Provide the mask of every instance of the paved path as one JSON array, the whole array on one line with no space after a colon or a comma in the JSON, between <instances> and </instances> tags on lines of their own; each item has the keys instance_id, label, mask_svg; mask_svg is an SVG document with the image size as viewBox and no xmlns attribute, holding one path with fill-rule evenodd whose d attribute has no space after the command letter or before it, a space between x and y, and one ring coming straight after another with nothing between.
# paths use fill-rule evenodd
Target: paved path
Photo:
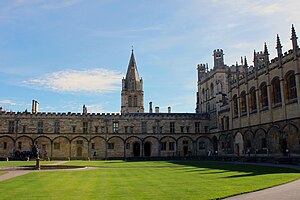
<instances>
[{"instance_id":1,"label":"paved path","mask_svg":"<svg viewBox=\"0 0 300 200\"><path fill-rule=\"evenodd\" d=\"M227 200L299 200L300 198L300 190L299 192L300 186L300 179L299 179L289 183L262 190L245 194L235 196L227 198L225 199ZM268 166L275 166L296 169L300 170L300 166L288 165L279 165L263 163L243 163L243 164L254 164ZM241 162L237 164L242 164Z\"/></svg>"}]
</instances>

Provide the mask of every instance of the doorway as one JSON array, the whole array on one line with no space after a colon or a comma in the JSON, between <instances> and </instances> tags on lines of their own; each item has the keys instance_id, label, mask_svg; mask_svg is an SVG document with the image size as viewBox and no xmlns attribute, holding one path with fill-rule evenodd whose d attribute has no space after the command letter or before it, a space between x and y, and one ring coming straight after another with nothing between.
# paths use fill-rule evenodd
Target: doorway
<instances>
[{"instance_id":1,"label":"doorway","mask_svg":"<svg viewBox=\"0 0 300 200\"><path fill-rule=\"evenodd\" d=\"M188 146L185 146L183 147L184 155L185 156L189 155L188 154Z\"/></svg>"},{"instance_id":2,"label":"doorway","mask_svg":"<svg viewBox=\"0 0 300 200\"><path fill-rule=\"evenodd\" d=\"M137 142L133 144L133 151L134 157L139 157L140 155L140 144Z\"/></svg>"},{"instance_id":3,"label":"doorway","mask_svg":"<svg viewBox=\"0 0 300 200\"><path fill-rule=\"evenodd\" d=\"M144 154L146 157L150 157L151 155L151 143L150 142L146 142L144 145Z\"/></svg>"}]
</instances>

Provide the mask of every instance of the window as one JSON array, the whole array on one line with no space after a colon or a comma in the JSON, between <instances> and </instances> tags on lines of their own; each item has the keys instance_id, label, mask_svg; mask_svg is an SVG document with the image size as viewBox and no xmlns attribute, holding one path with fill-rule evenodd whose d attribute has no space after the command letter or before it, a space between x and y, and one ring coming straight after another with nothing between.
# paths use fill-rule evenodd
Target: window
<instances>
[{"instance_id":1,"label":"window","mask_svg":"<svg viewBox=\"0 0 300 200\"><path fill-rule=\"evenodd\" d=\"M233 109L234 107L233 112L234 110L233 114L235 118L236 117L238 116L238 106L237 95L234 95L233 98Z\"/></svg>"},{"instance_id":2,"label":"window","mask_svg":"<svg viewBox=\"0 0 300 200\"><path fill-rule=\"evenodd\" d=\"M250 89L250 112L255 112L257 109L256 95L256 91L254 87Z\"/></svg>"},{"instance_id":3,"label":"window","mask_svg":"<svg viewBox=\"0 0 300 200\"><path fill-rule=\"evenodd\" d=\"M88 131L88 122L83 122L83 133L87 133Z\"/></svg>"},{"instance_id":4,"label":"window","mask_svg":"<svg viewBox=\"0 0 300 200\"><path fill-rule=\"evenodd\" d=\"M208 133L208 126L205 126L204 129L205 129L205 133Z\"/></svg>"},{"instance_id":5,"label":"window","mask_svg":"<svg viewBox=\"0 0 300 200\"><path fill-rule=\"evenodd\" d=\"M281 102L281 96L280 81L278 77L276 78L274 78L272 82L272 86L273 96L272 94L273 100L272 98L273 102L273 105L280 104Z\"/></svg>"},{"instance_id":6,"label":"window","mask_svg":"<svg viewBox=\"0 0 300 200\"><path fill-rule=\"evenodd\" d=\"M54 142L54 148L55 150L59 150L60 148L60 143L56 142Z\"/></svg>"},{"instance_id":7,"label":"window","mask_svg":"<svg viewBox=\"0 0 300 200\"><path fill-rule=\"evenodd\" d=\"M182 144L184 145L188 145L188 140L183 140Z\"/></svg>"},{"instance_id":8,"label":"window","mask_svg":"<svg viewBox=\"0 0 300 200\"><path fill-rule=\"evenodd\" d=\"M45 151L46 149L46 144L42 144L42 151Z\"/></svg>"},{"instance_id":9,"label":"window","mask_svg":"<svg viewBox=\"0 0 300 200\"><path fill-rule=\"evenodd\" d=\"M75 133L76 133L76 126L72 126L72 132Z\"/></svg>"},{"instance_id":10,"label":"window","mask_svg":"<svg viewBox=\"0 0 300 200\"><path fill-rule=\"evenodd\" d=\"M195 122L195 133L200 133L200 122Z\"/></svg>"},{"instance_id":11,"label":"window","mask_svg":"<svg viewBox=\"0 0 300 200\"><path fill-rule=\"evenodd\" d=\"M267 142L266 138L262 138L261 140L262 146L262 148L267 148Z\"/></svg>"},{"instance_id":12,"label":"window","mask_svg":"<svg viewBox=\"0 0 300 200\"><path fill-rule=\"evenodd\" d=\"M245 114L247 111L246 98L246 94L244 90L241 94L240 99L241 97L241 114Z\"/></svg>"},{"instance_id":13,"label":"window","mask_svg":"<svg viewBox=\"0 0 300 200\"><path fill-rule=\"evenodd\" d=\"M95 147L95 143L91 143L91 149L93 149L94 151Z\"/></svg>"},{"instance_id":14,"label":"window","mask_svg":"<svg viewBox=\"0 0 300 200\"><path fill-rule=\"evenodd\" d=\"M83 140L77 140L77 145L83 145Z\"/></svg>"},{"instance_id":15,"label":"window","mask_svg":"<svg viewBox=\"0 0 300 200\"><path fill-rule=\"evenodd\" d=\"M127 135L128 131L128 126L125 126L125 132Z\"/></svg>"},{"instance_id":16,"label":"window","mask_svg":"<svg viewBox=\"0 0 300 200\"><path fill-rule=\"evenodd\" d=\"M18 142L18 149L20 149L21 151L22 147L22 142Z\"/></svg>"},{"instance_id":17,"label":"window","mask_svg":"<svg viewBox=\"0 0 300 200\"><path fill-rule=\"evenodd\" d=\"M175 149L175 142L169 142L169 149L170 151L174 151Z\"/></svg>"},{"instance_id":18,"label":"window","mask_svg":"<svg viewBox=\"0 0 300 200\"><path fill-rule=\"evenodd\" d=\"M60 123L61 122L58 121L54 122L54 133L60 133Z\"/></svg>"},{"instance_id":19,"label":"window","mask_svg":"<svg viewBox=\"0 0 300 200\"><path fill-rule=\"evenodd\" d=\"M108 143L108 149L112 149L110 150L114 149L114 143Z\"/></svg>"},{"instance_id":20,"label":"window","mask_svg":"<svg viewBox=\"0 0 300 200\"><path fill-rule=\"evenodd\" d=\"M161 150L164 151L166 150L166 142L161 142Z\"/></svg>"},{"instance_id":21,"label":"window","mask_svg":"<svg viewBox=\"0 0 300 200\"><path fill-rule=\"evenodd\" d=\"M119 123L117 122L113 122L113 133L118 133L119 131Z\"/></svg>"},{"instance_id":22,"label":"window","mask_svg":"<svg viewBox=\"0 0 300 200\"><path fill-rule=\"evenodd\" d=\"M130 143L126 143L126 149L130 149Z\"/></svg>"},{"instance_id":23,"label":"window","mask_svg":"<svg viewBox=\"0 0 300 200\"><path fill-rule=\"evenodd\" d=\"M3 148L4 150L7 149L7 142L3 142Z\"/></svg>"},{"instance_id":24,"label":"window","mask_svg":"<svg viewBox=\"0 0 300 200\"><path fill-rule=\"evenodd\" d=\"M128 98L128 106L131 107L132 107L132 97L130 95Z\"/></svg>"},{"instance_id":25,"label":"window","mask_svg":"<svg viewBox=\"0 0 300 200\"><path fill-rule=\"evenodd\" d=\"M161 126L160 129L160 133L163 133L163 126Z\"/></svg>"},{"instance_id":26,"label":"window","mask_svg":"<svg viewBox=\"0 0 300 200\"><path fill-rule=\"evenodd\" d=\"M199 150L201 150L205 149L205 142L199 142Z\"/></svg>"},{"instance_id":27,"label":"window","mask_svg":"<svg viewBox=\"0 0 300 200\"><path fill-rule=\"evenodd\" d=\"M14 133L14 121L9 121L9 125L8 130L9 133Z\"/></svg>"},{"instance_id":28,"label":"window","mask_svg":"<svg viewBox=\"0 0 300 200\"><path fill-rule=\"evenodd\" d=\"M214 86L212 82L210 88L210 94L212 98L214 95Z\"/></svg>"},{"instance_id":29,"label":"window","mask_svg":"<svg viewBox=\"0 0 300 200\"><path fill-rule=\"evenodd\" d=\"M145 122L142 122L141 126L142 124L142 132L143 134L147 133L147 122L143 121Z\"/></svg>"},{"instance_id":30,"label":"window","mask_svg":"<svg viewBox=\"0 0 300 200\"><path fill-rule=\"evenodd\" d=\"M155 126L152 127L153 133L154 134L158 133L157 132L157 127Z\"/></svg>"},{"instance_id":31,"label":"window","mask_svg":"<svg viewBox=\"0 0 300 200\"><path fill-rule=\"evenodd\" d=\"M95 126L95 133L98 133L99 131L99 126Z\"/></svg>"},{"instance_id":32,"label":"window","mask_svg":"<svg viewBox=\"0 0 300 200\"><path fill-rule=\"evenodd\" d=\"M289 100L297 98L297 93L296 84L295 77L294 73L289 73L287 77L286 78L287 95L287 99Z\"/></svg>"},{"instance_id":33,"label":"window","mask_svg":"<svg viewBox=\"0 0 300 200\"><path fill-rule=\"evenodd\" d=\"M188 126L186 126L186 133L189 133L190 131L190 127Z\"/></svg>"},{"instance_id":34,"label":"window","mask_svg":"<svg viewBox=\"0 0 300 200\"><path fill-rule=\"evenodd\" d=\"M179 127L181 128L181 133L184 133L184 126Z\"/></svg>"},{"instance_id":35,"label":"window","mask_svg":"<svg viewBox=\"0 0 300 200\"><path fill-rule=\"evenodd\" d=\"M43 121L38 121L37 130L38 133L43 133L44 131L43 125Z\"/></svg>"},{"instance_id":36,"label":"window","mask_svg":"<svg viewBox=\"0 0 300 200\"><path fill-rule=\"evenodd\" d=\"M132 134L134 131L134 127L132 125L130 128L130 133Z\"/></svg>"},{"instance_id":37,"label":"window","mask_svg":"<svg viewBox=\"0 0 300 200\"><path fill-rule=\"evenodd\" d=\"M26 133L26 125L23 125L22 129L22 133Z\"/></svg>"},{"instance_id":38,"label":"window","mask_svg":"<svg viewBox=\"0 0 300 200\"><path fill-rule=\"evenodd\" d=\"M170 133L175 133L175 122L170 122Z\"/></svg>"},{"instance_id":39,"label":"window","mask_svg":"<svg viewBox=\"0 0 300 200\"><path fill-rule=\"evenodd\" d=\"M261 99L260 97L262 108L263 109L267 107L268 107L268 96L267 87L266 83L262 83L260 87Z\"/></svg>"},{"instance_id":40,"label":"window","mask_svg":"<svg viewBox=\"0 0 300 200\"><path fill-rule=\"evenodd\" d=\"M103 125L101 128L101 133L105 133L105 127Z\"/></svg>"}]
</instances>

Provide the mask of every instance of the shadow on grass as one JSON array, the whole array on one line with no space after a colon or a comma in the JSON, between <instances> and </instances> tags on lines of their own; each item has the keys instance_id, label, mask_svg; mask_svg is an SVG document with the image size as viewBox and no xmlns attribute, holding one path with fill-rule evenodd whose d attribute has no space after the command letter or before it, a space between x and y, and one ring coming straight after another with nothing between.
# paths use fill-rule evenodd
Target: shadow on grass
<instances>
[{"instance_id":1,"label":"shadow on grass","mask_svg":"<svg viewBox=\"0 0 300 200\"><path fill-rule=\"evenodd\" d=\"M223 178L237 178L253 176L271 174L293 173L300 173L300 171L299 170L280 167L274 166L265 166L249 164L236 164L228 163L213 161L169 161L169 162L174 164L179 165L186 167L187 168L182 168L179 170L184 170L187 172L198 172L202 174L219 174L229 172L236 172L243 173L245 174L233 175L226 176ZM193 167L192 169L187 167ZM219 170L217 171L212 171L214 170ZM211 172L209 171L212 170Z\"/></svg>"}]
</instances>

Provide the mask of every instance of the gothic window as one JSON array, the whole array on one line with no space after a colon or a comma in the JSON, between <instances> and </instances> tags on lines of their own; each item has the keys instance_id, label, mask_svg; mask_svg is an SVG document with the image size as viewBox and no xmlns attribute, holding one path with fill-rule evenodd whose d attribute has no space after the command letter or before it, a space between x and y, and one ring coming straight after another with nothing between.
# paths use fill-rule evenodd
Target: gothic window
<instances>
[{"instance_id":1,"label":"gothic window","mask_svg":"<svg viewBox=\"0 0 300 200\"><path fill-rule=\"evenodd\" d=\"M213 83L211 83L210 88L210 94L212 98L214 95L214 87Z\"/></svg>"},{"instance_id":2,"label":"gothic window","mask_svg":"<svg viewBox=\"0 0 300 200\"><path fill-rule=\"evenodd\" d=\"M99 129L99 126L95 126L95 133L98 133Z\"/></svg>"},{"instance_id":3,"label":"gothic window","mask_svg":"<svg viewBox=\"0 0 300 200\"><path fill-rule=\"evenodd\" d=\"M170 133L175 133L175 122L170 122Z\"/></svg>"},{"instance_id":4,"label":"gothic window","mask_svg":"<svg viewBox=\"0 0 300 200\"><path fill-rule=\"evenodd\" d=\"M113 122L113 133L118 133L119 131L119 123L117 122Z\"/></svg>"},{"instance_id":5,"label":"gothic window","mask_svg":"<svg viewBox=\"0 0 300 200\"><path fill-rule=\"evenodd\" d=\"M9 121L9 125L8 130L9 133L14 133L14 121Z\"/></svg>"},{"instance_id":6,"label":"gothic window","mask_svg":"<svg viewBox=\"0 0 300 200\"><path fill-rule=\"evenodd\" d=\"M199 142L199 150L201 150L205 149L205 142L201 142L203 141Z\"/></svg>"},{"instance_id":7,"label":"gothic window","mask_svg":"<svg viewBox=\"0 0 300 200\"><path fill-rule=\"evenodd\" d=\"M61 122L58 121L54 122L54 133L60 133L60 123Z\"/></svg>"},{"instance_id":8,"label":"gothic window","mask_svg":"<svg viewBox=\"0 0 300 200\"><path fill-rule=\"evenodd\" d=\"M181 128L181 133L184 133L184 126L179 127Z\"/></svg>"},{"instance_id":9,"label":"gothic window","mask_svg":"<svg viewBox=\"0 0 300 200\"><path fill-rule=\"evenodd\" d=\"M202 92L202 99L205 100L206 100L205 97L205 92L203 87Z\"/></svg>"},{"instance_id":10,"label":"gothic window","mask_svg":"<svg viewBox=\"0 0 300 200\"><path fill-rule=\"evenodd\" d=\"M3 148L4 150L7 149L7 142L3 142Z\"/></svg>"},{"instance_id":11,"label":"gothic window","mask_svg":"<svg viewBox=\"0 0 300 200\"><path fill-rule=\"evenodd\" d=\"M294 72L289 73L286 77L286 85L287 99L289 100L297 98L297 94L296 83L295 76Z\"/></svg>"},{"instance_id":12,"label":"gothic window","mask_svg":"<svg viewBox=\"0 0 300 200\"><path fill-rule=\"evenodd\" d=\"M22 129L22 133L26 133L26 125L23 125Z\"/></svg>"},{"instance_id":13,"label":"gothic window","mask_svg":"<svg viewBox=\"0 0 300 200\"><path fill-rule=\"evenodd\" d=\"M108 149L112 149L110 150L114 149L114 143L108 143Z\"/></svg>"},{"instance_id":14,"label":"gothic window","mask_svg":"<svg viewBox=\"0 0 300 200\"><path fill-rule=\"evenodd\" d=\"M128 132L128 126L125 126L124 128L125 130L126 135Z\"/></svg>"},{"instance_id":15,"label":"gothic window","mask_svg":"<svg viewBox=\"0 0 300 200\"><path fill-rule=\"evenodd\" d=\"M75 133L76 133L76 126L72 126L72 132Z\"/></svg>"},{"instance_id":16,"label":"gothic window","mask_svg":"<svg viewBox=\"0 0 300 200\"><path fill-rule=\"evenodd\" d=\"M38 121L37 128L37 132L39 133L43 133L44 131L43 121Z\"/></svg>"},{"instance_id":17,"label":"gothic window","mask_svg":"<svg viewBox=\"0 0 300 200\"><path fill-rule=\"evenodd\" d=\"M256 111L257 107L256 96L256 91L254 87L250 89L250 112L252 112Z\"/></svg>"},{"instance_id":18,"label":"gothic window","mask_svg":"<svg viewBox=\"0 0 300 200\"><path fill-rule=\"evenodd\" d=\"M175 142L169 142L169 149L170 151L174 151L175 149Z\"/></svg>"},{"instance_id":19,"label":"gothic window","mask_svg":"<svg viewBox=\"0 0 300 200\"><path fill-rule=\"evenodd\" d=\"M267 86L265 82L261 84L260 89L260 99L262 107L262 109L268 107L268 97Z\"/></svg>"},{"instance_id":20,"label":"gothic window","mask_svg":"<svg viewBox=\"0 0 300 200\"><path fill-rule=\"evenodd\" d=\"M142 124L142 132L143 134L147 133L147 122L143 121Z\"/></svg>"},{"instance_id":21,"label":"gothic window","mask_svg":"<svg viewBox=\"0 0 300 200\"><path fill-rule=\"evenodd\" d=\"M164 151L166 150L166 145L167 147L166 142L161 142L161 150Z\"/></svg>"},{"instance_id":22,"label":"gothic window","mask_svg":"<svg viewBox=\"0 0 300 200\"><path fill-rule=\"evenodd\" d=\"M233 98L233 113L234 117L237 117L238 115L238 106L237 95L234 95Z\"/></svg>"},{"instance_id":23,"label":"gothic window","mask_svg":"<svg viewBox=\"0 0 300 200\"><path fill-rule=\"evenodd\" d=\"M200 133L200 122L195 122L195 133Z\"/></svg>"},{"instance_id":24,"label":"gothic window","mask_svg":"<svg viewBox=\"0 0 300 200\"><path fill-rule=\"evenodd\" d=\"M190 127L188 126L186 126L186 133L189 133L190 131Z\"/></svg>"},{"instance_id":25,"label":"gothic window","mask_svg":"<svg viewBox=\"0 0 300 200\"><path fill-rule=\"evenodd\" d=\"M241 94L240 98L241 100L241 114L245 114L247 112L246 99L246 94L244 90Z\"/></svg>"},{"instance_id":26,"label":"gothic window","mask_svg":"<svg viewBox=\"0 0 300 200\"><path fill-rule=\"evenodd\" d=\"M131 107L132 107L132 97L130 95L128 98L128 106Z\"/></svg>"},{"instance_id":27,"label":"gothic window","mask_svg":"<svg viewBox=\"0 0 300 200\"><path fill-rule=\"evenodd\" d=\"M273 79L272 82L272 93L273 91L272 95L273 105L280 104L281 102L281 96L280 81L278 77L277 77Z\"/></svg>"},{"instance_id":28,"label":"gothic window","mask_svg":"<svg viewBox=\"0 0 300 200\"><path fill-rule=\"evenodd\" d=\"M137 96L134 96L133 106L136 107L137 105Z\"/></svg>"},{"instance_id":29,"label":"gothic window","mask_svg":"<svg viewBox=\"0 0 300 200\"><path fill-rule=\"evenodd\" d=\"M88 122L83 122L83 133L87 133L88 131Z\"/></svg>"}]
</instances>

